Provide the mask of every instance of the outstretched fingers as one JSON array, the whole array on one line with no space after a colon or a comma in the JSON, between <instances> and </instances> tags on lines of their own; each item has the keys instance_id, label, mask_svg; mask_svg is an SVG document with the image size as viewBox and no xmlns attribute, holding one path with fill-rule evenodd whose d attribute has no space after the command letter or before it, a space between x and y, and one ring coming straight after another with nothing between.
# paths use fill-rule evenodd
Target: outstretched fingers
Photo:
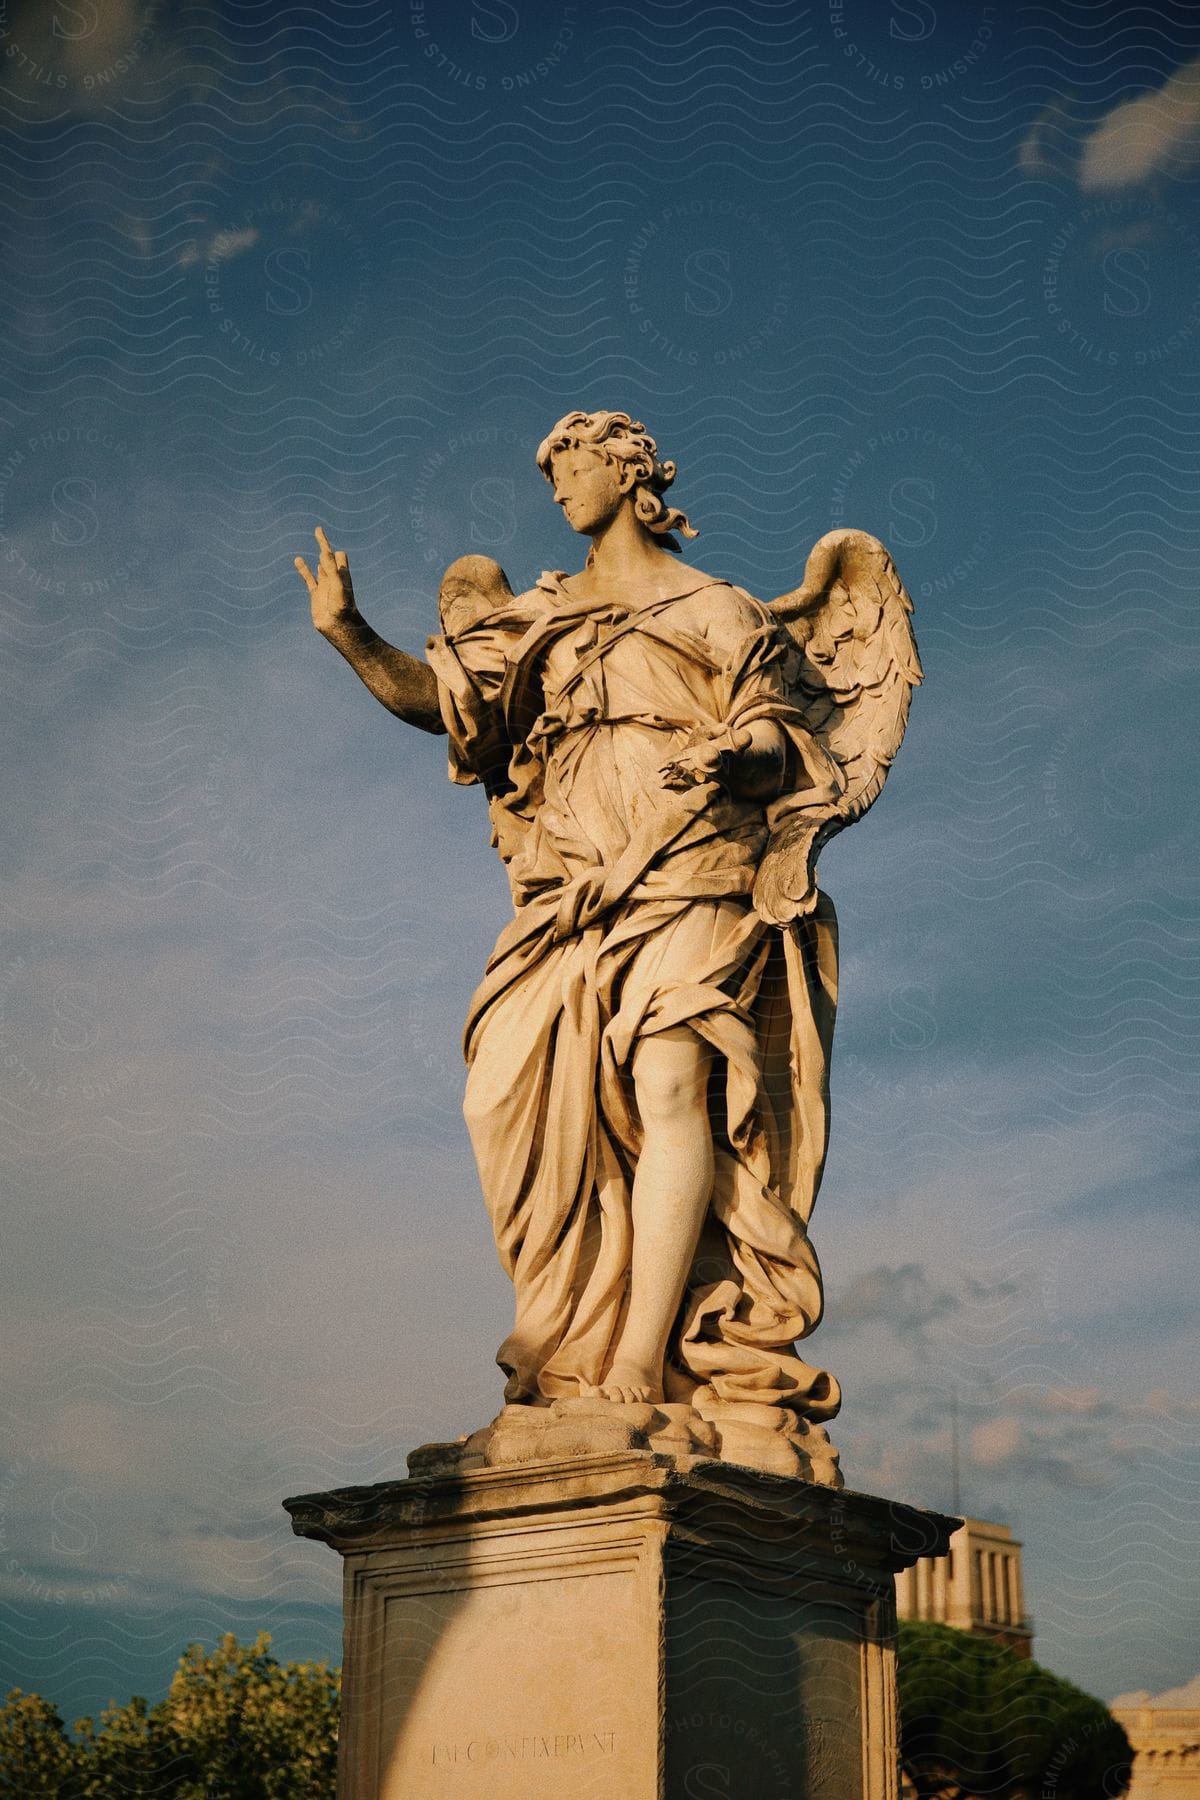
<instances>
[{"instance_id":1,"label":"outstretched fingers","mask_svg":"<svg viewBox=\"0 0 1200 1800\"><path fill-rule=\"evenodd\" d=\"M346 552L335 552L323 527L317 526L314 534L320 550L320 565L323 570L330 571L347 567Z\"/></svg>"},{"instance_id":2,"label":"outstretched fingers","mask_svg":"<svg viewBox=\"0 0 1200 1800\"><path fill-rule=\"evenodd\" d=\"M294 566L304 582L311 596L315 595L317 583L315 577L302 557L296 556L294 560Z\"/></svg>"}]
</instances>

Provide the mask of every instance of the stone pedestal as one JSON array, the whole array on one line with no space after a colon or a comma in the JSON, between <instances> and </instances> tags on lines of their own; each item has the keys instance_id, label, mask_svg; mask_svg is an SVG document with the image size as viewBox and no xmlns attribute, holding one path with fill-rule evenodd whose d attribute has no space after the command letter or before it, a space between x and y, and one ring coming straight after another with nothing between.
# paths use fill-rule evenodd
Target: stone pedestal
<instances>
[{"instance_id":1,"label":"stone pedestal","mask_svg":"<svg viewBox=\"0 0 1200 1800\"><path fill-rule=\"evenodd\" d=\"M886 1501L716 1461L628 1450L441 1473L285 1501L297 1533L331 1544L345 1559L345 1653L338 1800L893 1800L897 1793L893 1574L919 1557L943 1552L956 1521Z\"/></svg>"}]
</instances>

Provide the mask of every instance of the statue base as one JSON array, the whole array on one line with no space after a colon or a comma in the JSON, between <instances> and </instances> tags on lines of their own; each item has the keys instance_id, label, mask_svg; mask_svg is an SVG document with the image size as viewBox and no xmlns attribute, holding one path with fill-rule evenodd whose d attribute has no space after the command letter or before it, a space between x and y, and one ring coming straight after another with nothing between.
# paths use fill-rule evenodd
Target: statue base
<instances>
[{"instance_id":1,"label":"statue base","mask_svg":"<svg viewBox=\"0 0 1200 1800\"><path fill-rule=\"evenodd\" d=\"M469 1468L287 1500L296 1533L331 1544L345 1559L345 1651L338 1800L696 1800L893 1800L898 1792L894 1658L894 1572L945 1550L957 1521L911 1507L684 1453L672 1457L647 1447Z\"/></svg>"},{"instance_id":2,"label":"statue base","mask_svg":"<svg viewBox=\"0 0 1200 1800\"><path fill-rule=\"evenodd\" d=\"M570 1398L542 1404L509 1404L489 1425L453 1442L425 1444L406 1458L411 1476L458 1475L472 1470L642 1449L682 1467L691 1467L696 1461L723 1461L824 1486L842 1487L837 1455L824 1428L780 1406L712 1401L698 1405L662 1403L622 1404L603 1399Z\"/></svg>"}]
</instances>

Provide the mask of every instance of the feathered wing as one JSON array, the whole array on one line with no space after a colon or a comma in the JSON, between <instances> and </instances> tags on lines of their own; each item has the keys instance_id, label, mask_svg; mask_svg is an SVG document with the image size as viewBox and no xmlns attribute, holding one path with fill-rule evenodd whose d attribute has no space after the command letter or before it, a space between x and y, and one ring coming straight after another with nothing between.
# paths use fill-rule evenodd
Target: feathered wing
<instances>
[{"instance_id":1,"label":"feathered wing","mask_svg":"<svg viewBox=\"0 0 1200 1800\"><path fill-rule=\"evenodd\" d=\"M820 539L810 554L801 586L770 603L769 609L785 627L792 644L787 677L793 700L811 732L837 764L845 784L838 797L815 805L804 789L781 797L770 811L771 834L757 873L753 898L757 910L768 922L781 925L812 911L817 902L815 863L824 842L863 815L880 792L905 731L912 689L923 679L911 622L912 602L883 543L859 530L837 530Z\"/></svg>"}]
</instances>

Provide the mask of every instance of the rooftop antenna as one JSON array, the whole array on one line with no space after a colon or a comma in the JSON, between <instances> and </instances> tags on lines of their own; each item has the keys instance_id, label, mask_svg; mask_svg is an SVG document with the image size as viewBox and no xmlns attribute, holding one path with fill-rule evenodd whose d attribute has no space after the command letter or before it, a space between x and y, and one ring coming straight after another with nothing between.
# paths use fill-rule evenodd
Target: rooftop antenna
<instances>
[{"instance_id":1,"label":"rooftop antenna","mask_svg":"<svg viewBox=\"0 0 1200 1800\"><path fill-rule=\"evenodd\" d=\"M958 1390L954 1386L951 1396L951 1447L952 1469L952 1511L954 1516L961 1517L960 1458Z\"/></svg>"}]
</instances>

